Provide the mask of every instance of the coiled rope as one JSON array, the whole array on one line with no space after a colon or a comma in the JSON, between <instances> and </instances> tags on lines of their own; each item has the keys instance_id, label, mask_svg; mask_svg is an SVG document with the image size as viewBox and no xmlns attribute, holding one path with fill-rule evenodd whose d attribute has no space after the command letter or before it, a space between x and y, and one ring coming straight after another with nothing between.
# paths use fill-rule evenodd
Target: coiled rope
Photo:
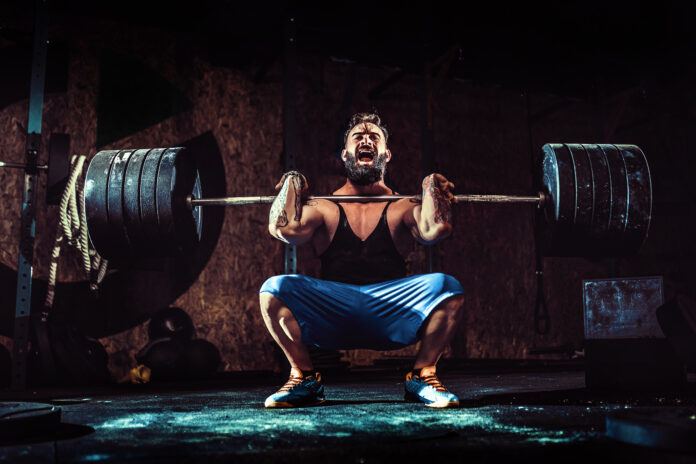
<instances>
[{"instance_id":1,"label":"coiled rope","mask_svg":"<svg viewBox=\"0 0 696 464\"><path fill-rule=\"evenodd\" d=\"M44 305L44 319L47 315L46 311L53 306L58 265L61 249L64 245L75 246L81 254L81 266L90 281L90 290L96 293L107 271L108 261L102 258L91 246L88 236L85 207L83 169L86 157L85 155L73 155L71 159L70 176L62 195L59 210L59 218L49 270L48 288Z\"/></svg>"}]
</instances>

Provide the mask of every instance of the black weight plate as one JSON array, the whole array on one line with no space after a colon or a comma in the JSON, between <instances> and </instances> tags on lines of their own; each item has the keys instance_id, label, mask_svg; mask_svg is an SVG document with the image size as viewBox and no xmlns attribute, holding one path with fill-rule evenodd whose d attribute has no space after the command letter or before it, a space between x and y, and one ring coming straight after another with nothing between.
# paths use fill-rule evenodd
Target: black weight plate
<instances>
[{"instance_id":1,"label":"black weight plate","mask_svg":"<svg viewBox=\"0 0 696 464\"><path fill-rule=\"evenodd\" d=\"M543 230L540 246L544 255L551 256L570 256L577 255L578 251L575 245L574 226L576 207L576 185L574 164L571 154L566 145L562 144L547 144L542 147L543 156L542 165L542 184L544 189L549 195L551 199L544 209L547 225Z\"/></svg>"},{"instance_id":2,"label":"black weight plate","mask_svg":"<svg viewBox=\"0 0 696 464\"><path fill-rule=\"evenodd\" d=\"M631 254L637 253L642 246L647 236L651 220L652 206L652 191L651 178L646 157L639 147L632 145L617 145L624 159L629 190L626 226L624 234L624 241L626 253Z\"/></svg>"},{"instance_id":3,"label":"black weight plate","mask_svg":"<svg viewBox=\"0 0 696 464\"><path fill-rule=\"evenodd\" d=\"M201 240L202 236L203 216L203 208L200 206L195 206L191 213L194 221L196 237L197 241ZM191 195L194 198L202 198L202 189L199 172L196 169L196 176L194 186Z\"/></svg>"},{"instance_id":4,"label":"black weight plate","mask_svg":"<svg viewBox=\"0 0 696 464\"><path fill-rule=\"evenodd\" d=\"M593 218L590 235L595 242L602 239L605 235L609 227L611 208L611 183L607 161L604 153L598 145L594 144L583 144L591 165L593 181Z\"/></svg>"},{"instance_id":5,"label":"black weight plate","mask_svg":"<svg viewBox=\"0 0 696 464\"><path fill-rule=\"evenodd\" d=\"M574 222L576 206L575 189L575 175L573 163L570 153L566 146L562 144L547 144L542 147L544 155L542 163L542 181L543 185L551 197L551 214L549 220L556 224L572 225Z\"/></svg>"},{"instance_id":6,"label":"black weight plate","mask_svg":"<svg viewBox=\"0 0 696 464\"><path fill-rule=\"evenodd\" d=\"M164 243L169 247L177 243L175 220L175 210L173 204L174 193L177 183L177 158L182 148L179 147L166 149L161 158L157 175L156 190L155 194L159 233Z\"/></svg>"},{"instance_id":7,"label":"black weight plate","mask_svg":"<svg viewBox=\"0 0 696 464\"><path fill-rule=\"evenodd\" d=\"M149 149L139 149L132 154L125 173L123 187L123 220L125 225L128 238L133 250L142 250L145 246L143 235L140 213L140 186L142 169Z\"/></svg>"},{"instance_id":8,"label":"black weight plate","mask_svg":"<svg viewBox=\"0 0 696 464\"><path fill-rule=\"evenodd\" d=\"M157 214L156 199L156 186L160 159L166 148L157 148L149 151L143 162L140 185L140 220L143 244L148 247L151 254L156 255L160 253L162 249L160 240Z\"/></svg>"},{"instance_id":9,"label":"black weight plate","mask_svg":"<svg viewBox=\"0 0 696 464\"><path fill-rule=\"evenodd\" d=\"M193 251L201 239L202 233L202 209L200 206L191 210L186 202L187 198L191 196L201 197L201 191L200 178L197 170L193 162L188 153L183 156L180 154L177 160L176 181L172 195L172 207L174 214L175 225L178 249L189 252Z\"/></svg>"},{"instance_id":10,"label":"black weight plate","mask_svg":"<svg viewBox=\"0 0 696 464\"><path fill-rule=\"evenodd\" d=\"M625 255L623 239L624 233L626 226L628 199L628 184L625 165L623 157L620 151L614 145L604 144L599 144L600 147L606 156L608 164L611 183L611 209L609 225L607 233L603 241L603 245L607 255Z\"/></svg>"},{"instance_id":11,"label":"black weight plate","mask_svg":"<svg viewBox=\"0 0 696 464\"><path fill-rule=\"evenodd\" d=\"M95 154L88 167L84 185L85 205L88 233L92 245L101 256L107 250L112 238L113 230L109 227L107 201L107 195L111 166L119 150L104 150Z\"/></svg>"},{"instance_id":12,"label":"black weight plate","mask_svg":"<svg viewBox=\"0 0 696 464\"><path fill-rule=\"evenodd\" d=\"M189 252L193 250L200 240L202 224L202 214L200 206L192 212L186 202L188 196L196 195L200 198L201 192L200 180L195 164L187 152L182 148L171 148L162 157L158 176L157 197L158 216L160 224L160 230L171 250L185 251Z\"/></svg>"},{"instance_id":13,"label":"black weight plate","mask_svg":"<svg viewBox=\"0 0 696 464\"><path fill-rule=\"evenodd\" d=\"M593 175L590 162L587 154L583 146L579 144L567 144L568 149L574 162L575 172L576 195L575 226L575 233L585 237L592 224L594 207L593 183Z\"/></svg>"},{"instance_id":14,"label":"black weight plate","mask_svg":"<svg viewBox=\"0 0 696 464\"><path fill-rule=\"evenodd\" d=\"M109 175L109 179L107 191L107 210L109 226L112 230L110 241L103 255L106 259L117 261L132 254L131 247L126 232L123 216L123 196L124 176L131 156L135 150L121 150L114 158Z\"/></svg>"}]
</instances>

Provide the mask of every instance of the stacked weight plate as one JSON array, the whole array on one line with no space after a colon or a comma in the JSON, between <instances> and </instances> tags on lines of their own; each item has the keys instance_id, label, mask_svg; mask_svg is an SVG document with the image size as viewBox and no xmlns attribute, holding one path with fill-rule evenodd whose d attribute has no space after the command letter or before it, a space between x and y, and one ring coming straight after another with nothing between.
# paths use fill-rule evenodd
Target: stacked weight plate
<instances>
[{"instance_id":1,"label":"stacked weight plate","mask_svg":"<svg viewBox=\"0 0 696 464\"><path fill-rule=\"evenodd\" d=\"M107 150L97 153L89 164L85 184L85 203L90 240L100 255L114 262L132 261L140 256L168 255L173 252L193 250L201 237L202 217L201 207L197 207L190 211L186 205L186 196L193 195L199 198L201 192L200 179L192 161L186 156L183 147L131 150Z\"/></svg>"},{"instance_id":2,"label":"stacked weight plate","mask_svg":"<svg viewBox=\"0 0 696 464\"><path fill-rule=\"evenodd\" d=\"M544 188L550 199L544 210L549 233L541 235L543 253L548 256L584 256L591 257L614 256L625 256L637 253L646 239L650 223L652 206L652 186L647 161L641 149L633 145L587 144L547 144L543 146L542 181Z\"/></svg>"}]
</instances>

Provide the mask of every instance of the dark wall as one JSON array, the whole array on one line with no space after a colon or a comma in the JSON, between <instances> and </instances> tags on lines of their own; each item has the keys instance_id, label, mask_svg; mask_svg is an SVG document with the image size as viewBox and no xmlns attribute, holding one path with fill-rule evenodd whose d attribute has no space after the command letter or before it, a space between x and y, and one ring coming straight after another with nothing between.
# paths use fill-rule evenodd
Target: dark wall
<instances>
[{"instance_id":1,"label":"dark wall","mask_svg":"<svg viewBox=\"0 0 696 464\"><path fill-rule=\"evenodd\" d=\"M621 259L546 258L544 262L545 296L551 323L548 335L536 334L534 327L536 289L533 206L459 204L455 207L453 236L437 247L442 270L459 278L467 293L467 314L447 356L482 358L526 358L537 348L564 346L580 350L583 340L581 279L615 276L664 275L666 295L680 291L693 292L694 272L693 138L694 113L691 68L617 89L587 86L581 98L514 82L503 85L491 80L446 74L438 80L436 66L429 87L435 166L457 185L457 192L527 194L534 191L533 171L541 146L546 142L631 143L643 148L651 165L656 204L649 238L639 256ZM71 134L72 151L92 156L98 149L174 146L203 134L211 134L224 164L227 195L268 195L283 172L283 66L278 52L251 59L232 48L226 50L161 27L112 19L70 16L54 22L49 36L65 50L64 67L56 66L55 86L46 94L43 125L44 148L52 131ZM421 159L426 79L418 66L399 75L392 85L378 87L400 70L338 59L301 47L298 59L297 168L307 176L313 193L328 193L342 185L341 171L336 155L345 120L352 112L377 109L390 130L393 157L386 181L403 193L417 193L424 174ZM208 339L220 348L225 370L277 368L277 357L257 309L257 290L267 277L282 272L282 245L266 234L267 206L228 207L214 253L194 283L171 302L191 313L198 337ZM0 266L16 269L22 178L16 171L0 170ZM2 88L4 107L0 108L0 160L23 160L28 99L21 86ZM118 333L99 334L111 355L111 369L118 377L135 364L133 354L147 342L144 322L157 307L131 308ZM45 280L56 223L55 207L38 204L35 278ZM18 20L15 37L2 36L0 49L7 57L17 48L26 53L32 27ZM379 353L361 350L344 353L353 364L366 364L384 355L414 355L415 346L398 352ZM82 281L75 254L67 251L58 276L62 282ZM299 250L299 272L317 275L319 262L307 247ZM425 272L425 248L415 244L407 259L411 273ZM14 298L3 298L1 335L8 336ZM130 107L113 110L115 104L126 95L139 95ZM120 75L101 76L101 72L119 73L113 62L125 64ZM462 57L454 53L450 66L462 66ZM159 86L155 94L138 88L143 85ZM103 310L95 306L90 317L100 319ZM556 76L552 82L564 84L564 76ZM25 59L10 64L26 67Z\"/></svg>"}]
</instances>

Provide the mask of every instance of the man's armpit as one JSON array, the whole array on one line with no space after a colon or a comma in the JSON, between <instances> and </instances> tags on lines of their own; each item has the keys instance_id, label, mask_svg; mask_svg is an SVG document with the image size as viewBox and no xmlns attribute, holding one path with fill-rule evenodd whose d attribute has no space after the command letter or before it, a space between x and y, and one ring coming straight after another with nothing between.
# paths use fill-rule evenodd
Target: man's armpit
<instances>
[{"instance_id":1,"label":"man's armpit","mask_svg":"<svg viewBox=\"0 0 696 464\"><path fill-rule=\"evenodd\" d=\"M315 228L320 226L324 221L324 215L321 210L320 206L316 200L310 200L303 204L302 214L303 218L302 223L307 226Z\"/></svg>"},{"instance_id":2,"label":"man's armpit","mask_svg":"<svg viewBox=\"0 0 696 464\"><path fill-rule=\"evenodd\" d=\"M403 210L401 223L411 234L414 238L419 239L421 238L420 233L417 222L415 218L415 211L417 207L420 207L420 202L413 203L411 199L406 200L401 200L405 202L405 206L403 206Z\"/></svg>"}]
</instances>

